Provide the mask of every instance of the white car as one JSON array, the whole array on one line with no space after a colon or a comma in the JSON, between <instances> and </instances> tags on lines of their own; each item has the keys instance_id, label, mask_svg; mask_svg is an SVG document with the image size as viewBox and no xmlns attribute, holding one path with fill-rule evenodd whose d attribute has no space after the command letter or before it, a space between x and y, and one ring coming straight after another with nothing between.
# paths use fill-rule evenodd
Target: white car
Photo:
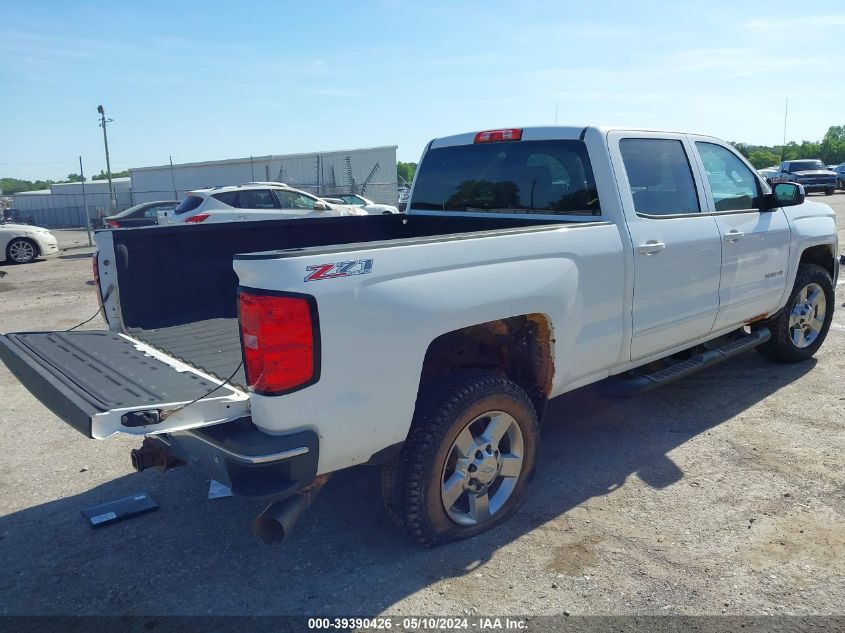
<instances>
[{"instance_id":1,"label":"white car","mask_svg":"<svg viewBox=\"0 0 845 633\"><path fill-rule=\"evenodd\" d=\"M44 228L22 224L0 224L0 257L4 258L6 262L20 264L30 263L38 257L44 257L57 254L59 251L56 237L48 230Z\"/></svg>"},{"instance_id":2,"label":"white car","mask_svg":"<svg viewBox=\"0 0 845 633\"><path fill-rule=\"evenodd\" d=\"M174 211L159 211L158 224L187 224L303 218L308 217L336 217L354 215L367 215L366 211L350 206L329 203L309 193L295 189L284 184L268 182L200 189L190 192Z\"/></svg>"},{"instance_id":3,"label":"white car","mask_svg":"<svg viewBox=\"0 0 845 633\"><path fill-rule=\"evenodd\" d=\"M376 203L357 194L335 194L323 200L334 201L336 200L342 204L359 208L365 210L371 215L386 214L398 214L399 210L396 206L384 204Z\"/></svg>"}]
</instances>

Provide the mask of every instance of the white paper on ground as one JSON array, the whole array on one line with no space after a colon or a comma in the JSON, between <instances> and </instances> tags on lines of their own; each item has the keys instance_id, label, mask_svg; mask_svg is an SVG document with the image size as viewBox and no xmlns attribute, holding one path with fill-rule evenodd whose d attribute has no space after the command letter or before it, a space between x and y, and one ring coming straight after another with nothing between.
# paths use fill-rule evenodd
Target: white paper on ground
<instances>
[{"instance_id":1,"label":"white paper on ground","mask_svg":"<svg viewBox=\"0 0 845 633\"><path fill-rule=\"evenodd\" d=\"M208 499L215 499L227 497L231 497L232 495L231 489L223 484L215 480L211 480L208 493Z\"/></svg>"}]
</instances>

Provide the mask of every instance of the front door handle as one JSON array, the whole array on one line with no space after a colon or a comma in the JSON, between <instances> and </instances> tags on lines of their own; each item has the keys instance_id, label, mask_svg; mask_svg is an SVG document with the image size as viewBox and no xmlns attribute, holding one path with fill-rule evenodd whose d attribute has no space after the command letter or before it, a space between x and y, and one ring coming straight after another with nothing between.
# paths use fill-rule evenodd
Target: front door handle
<instances>
[{"instance_id":1,"label":"front door handle","mask_svg":"<svg viewBox=\"0 0 845 633\"><path fill-rule=\"evenodd\" d=\"M744 237L744 232L734 229L725 234L724 237L725 241L731 242L735 242Z\"/></svg>"},{"instance_id":2,"label":"front door handle","mask_svg":"<svg viewBox=\"0 0 845 633\"><path fill-rule=\"evenodd\" d=\"M659 252L665 249L666 247L665 243L653 240L649 240L644 244L639 245L637 249L640 254L651 255Z\"/></svg>"}]
</instances>

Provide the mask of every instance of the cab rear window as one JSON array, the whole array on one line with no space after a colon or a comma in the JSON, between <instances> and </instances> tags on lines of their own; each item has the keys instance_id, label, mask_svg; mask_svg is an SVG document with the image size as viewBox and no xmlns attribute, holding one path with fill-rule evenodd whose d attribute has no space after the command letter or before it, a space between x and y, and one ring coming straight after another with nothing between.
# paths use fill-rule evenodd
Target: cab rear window
<instances>
[{"instance_id":1,"label":"cab rear window","mask_svg":"<svg viewBox=\"0 0 845 633\"><path fill-rule=\"evenodd\" d=\"M174 211L175 214L181 214L189 212L196 209L204 200L198 196L188 195L176 208Z\"/></svg>"},{"instance_id":2,"label":"cab rear window","mask_svg":"<svg viewBox=\"0 0 845 633\"><path fill-rule=\"evenodd\" d=\"M595 180L584 142L571 140L548 140L474 144L437 148L427 152L416 175L413 197L409 207L418 210L559 215L601 215Z\"/></svg>"}]
</instances>

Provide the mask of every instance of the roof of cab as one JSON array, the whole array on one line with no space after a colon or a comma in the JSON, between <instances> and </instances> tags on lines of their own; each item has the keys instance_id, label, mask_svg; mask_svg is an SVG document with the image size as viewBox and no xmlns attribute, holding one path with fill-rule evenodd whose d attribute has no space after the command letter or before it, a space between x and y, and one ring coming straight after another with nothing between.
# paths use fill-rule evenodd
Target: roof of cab
<instances>
[{"instance_id":1,"label":"roof of cab","mask_svg":"<svg viewBox=\"0 0 845 633\"><path fill-rule=\"evenodd\" d=\"M636 132L678 134L692 134L696 136L714 138L703 134L674 130L605 126L529 126L518 128L491 128L491 130L512 129L518 129L522 130L521 140L550 140L554 139L567 140L583 140L588 130L594 130L603 135L613 132ZM442 147L473 144L476 136L479 132L488 130L476 130L476 131L446 136L433 139L429 145L429 149Z\"/></svg>"}]
</instances>

